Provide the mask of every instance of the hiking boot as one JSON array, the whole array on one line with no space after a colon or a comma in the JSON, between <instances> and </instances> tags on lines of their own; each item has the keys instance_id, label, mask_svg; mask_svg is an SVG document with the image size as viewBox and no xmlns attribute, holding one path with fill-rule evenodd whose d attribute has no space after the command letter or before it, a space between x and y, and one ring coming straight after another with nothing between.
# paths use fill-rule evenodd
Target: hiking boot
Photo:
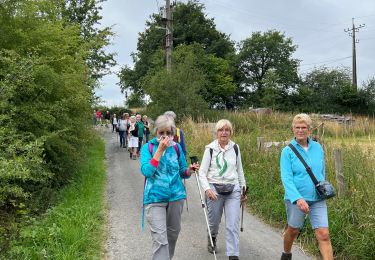
<instances>
[{"instance_id":1,"label":"hiking boot","mask_svg":"<svg viewBox=\"0 0 375 260\"><path fill-rule=\"evenodd\" d=\"M285 253L283 252L281 256L281 260L292 260L292 253Z\"/></svg>"},{"instance_id":2,"label":"hiking boot","mask_svg":"<svg viewBox=\"0 0 375 260\"><path fill-rule=\"evenodd\" d=\"M239 260L239 257L237 256L229 256L229 260Z\"/></svg>"},{"instance_id":3,"label":"hiking boot","mask_svg":"<svg viewBox=\"0 0 375 260\"><path fill-rule=\"evenodd\" d=\"M214 250L216 253L216 237L212 237L213 245L213 246L212 248L211 242L208 236L208 252L212 253L213 255Z\"/></svg>"}]
</instances>

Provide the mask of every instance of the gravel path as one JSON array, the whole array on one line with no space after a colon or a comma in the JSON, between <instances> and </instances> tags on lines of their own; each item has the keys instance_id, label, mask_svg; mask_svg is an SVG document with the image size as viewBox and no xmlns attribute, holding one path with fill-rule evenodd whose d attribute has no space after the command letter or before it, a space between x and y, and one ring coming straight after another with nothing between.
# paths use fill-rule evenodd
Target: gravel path
<instances>
[{"instance_id":1,"label":"gravel path","mask_svg":"<svg viewBox=\"0 0 375 260\"><path fill-rule=\"evenodd\" d=\"M129 154L126 149L120 148L116 134L104 129L103 137L106 143L107 173L108 177L107 190L108 220L108 234L105 259L116 260L150 260L151 244L151 238L147 224L145 224L145 231L141 232L142 196L144 179L139 170L139 160L129 160ZM207 245L206 226L203 212L200 202L197 185L194 176L187 181L188 201L189 210L187 212L185 206L182 218L182 229L176 247L174 260L209 260L214 259L213 255L207 252ZM257 218L245 212L244 219L244 232L240 233L240 260L261 259L280 259L282 248L282 239L281 232L264 224ZM225 253L224 219L221 225L221 231L218 238L217 260L228 259ZM293 259L312 259L304 254L294 245Z\"/></svg>"}]
</instances>

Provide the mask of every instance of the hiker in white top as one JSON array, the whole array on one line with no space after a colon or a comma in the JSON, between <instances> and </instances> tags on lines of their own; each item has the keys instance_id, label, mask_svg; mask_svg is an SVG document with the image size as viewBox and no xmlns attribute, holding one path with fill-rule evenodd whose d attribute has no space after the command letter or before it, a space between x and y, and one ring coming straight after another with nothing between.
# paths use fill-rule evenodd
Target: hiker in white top
<instances>
[{"instance_id":1,"label":"hiker in white top","mask_svg":"<svg viewBox=\"0 0 375 260\"><path fill-rule=\"evenodd\" d=\"M243 171L240 151L238 145L231 141L230 138L233 132L232 124L227 120L223 119L218 121L216 125L217 139L206 146L199 172L199 178L200 184L205 192L209 222L212 238L214 245L212 246L208 237L208 251L212 253L216 248L216 238L219 230L219 226L223 211L225 208L226 242L227 256L231 259L239 259L239 234L240 206L241 202L245 201L247 196L242 193L246 190L246 184Z\"/></svg>"},{"instance_id":2,"label":"hiker in white top","mask_svg":"<svg viewBox=\"0 0 375 260\"><path fill-rule=\"evenodd\" d=\"M112 125L113 127L112 132L115 132L115 129L117 132L117 128L118 124L116 114L113 114L112 120L110 121L112 121Z\"/></svg>"}]
</instances>

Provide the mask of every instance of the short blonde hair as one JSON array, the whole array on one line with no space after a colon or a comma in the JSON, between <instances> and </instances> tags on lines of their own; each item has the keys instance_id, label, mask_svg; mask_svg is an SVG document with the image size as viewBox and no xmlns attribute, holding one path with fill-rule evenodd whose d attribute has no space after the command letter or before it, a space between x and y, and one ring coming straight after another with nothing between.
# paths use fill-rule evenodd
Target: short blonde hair
<instances>
[{"instance_id":1,"label":"short blonde hair","mask_svg":"<svg viewBox=\"0 0 375 260\"><path fill-rule=\"evenodd\" d=\"M175 135L176 131L176 127L174 121L172 117L165 115L159 115L154 124L154 134L156 135L159 129L162 129L171 128L173 135Z\"/></svg>"},{"instance_id":2,"label":"short blonde hair","mask_svg":"<svg viewBox=\"0 0 375 260\"><path fill-rule=\"evenodd\" d=\"M295 125L295 124L300 123L306 123L309 129L313 128L312 127L312 121L309 115L308 115L304 113L299 113L301 114L297 114L294 118L292 122L292 127L296 126Z\"/></svg>"},{"instance_id":3,"label":"short blonde hair","mask_svg":"<svg viewBox=\"0 0 375 260\"><path fill-rule=\"evenodd\" d=\"M221 129L225 127L226 126L230 129L230 133L232 136L233 132L233 128L232 125L230 121L226 119L223 119L219 120L216 124L215 128L216 132Z\"/></svg>"}]
</instances>

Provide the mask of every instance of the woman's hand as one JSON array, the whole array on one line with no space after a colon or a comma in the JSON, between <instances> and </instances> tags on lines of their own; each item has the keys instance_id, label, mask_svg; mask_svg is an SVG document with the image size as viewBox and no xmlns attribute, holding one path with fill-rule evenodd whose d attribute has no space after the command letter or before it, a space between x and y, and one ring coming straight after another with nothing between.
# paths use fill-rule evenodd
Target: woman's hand
<instances>
[{"instance_id":1,"label":"woman's hand","mask_svg":"<svg viewBox=\"0 0 375 260\"><path fill-rule=\"evenodd\" d=\"M248 197L247 199L247 187L245 186L243 186L241 190L241 194L240 201L241 204L247 201Z\"/></svg>"},{"instance_id":2,"label":"woman's hand","mask_svg":"<svg viewBox=\"0 0 375 260\"><path fill-rule=\"evenodd\" d=\"M200 167L199 163L194 163L190 165L189 168L191 174L198 171Z\"/></svg>"},{"instance_id":3,"label":"woman's hand","mask_svg":"<svg viewBox=\"0 0 375 260\"><path fill-rule=\"evenodd\" d=\"M304 199L300 199L296 201L298 202L296 203L297 205L304 214L307 214L309 211L309 206Z\"/></svg>"},{"instance_id":4,"label":"woman's hand","mask_svg":"<svg viewBox=\"0 0 375 260\"><path fill-rule=\"evenodd\" d=\"M215 193L212 189L209 189L205 191L206 195L209 199L214 201L218 199L216 194Z\"/></svg>"},{"instance_id":5,"label":"woman's hand","mask_svg":"<svg viewBox=\"0 0 375 260\"><path fill-rule=\"evenodd\" d=\"M163 153L168 147L169 145L170 140L168 136L164 137L164 138L160 140L159 145L157 150L158 150Z\"/></svg>"}]
</instances>

